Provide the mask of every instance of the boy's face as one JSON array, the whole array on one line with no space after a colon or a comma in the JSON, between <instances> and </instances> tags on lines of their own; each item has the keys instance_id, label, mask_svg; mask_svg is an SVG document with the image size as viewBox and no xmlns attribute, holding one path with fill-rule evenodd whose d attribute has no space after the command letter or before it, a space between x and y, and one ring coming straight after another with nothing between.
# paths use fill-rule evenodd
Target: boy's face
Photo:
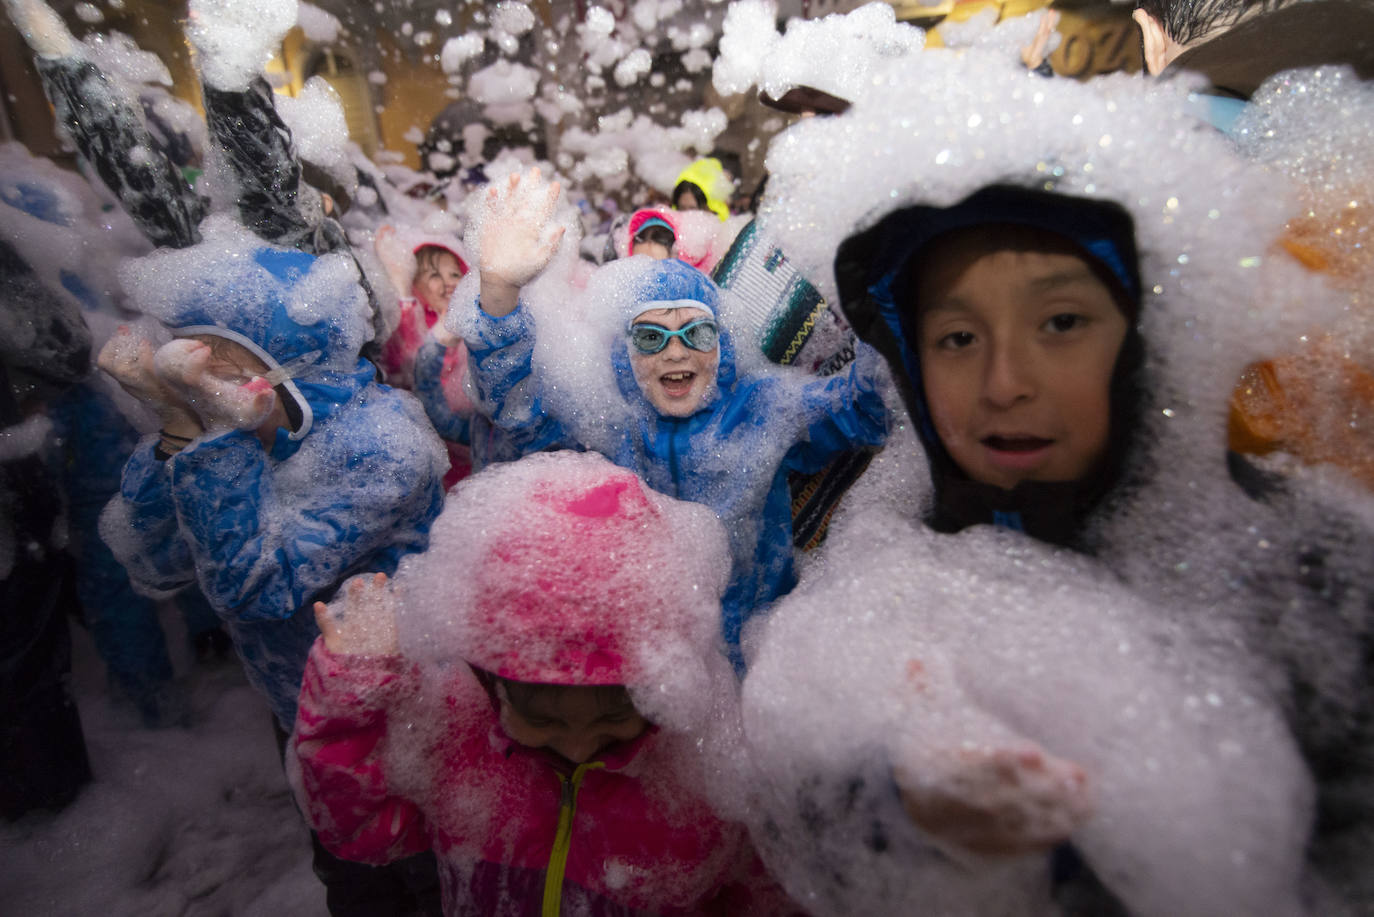
<instances>
[{"instance_id":1,"label":"boy's face","mask_svg":"<svg viewBox=\"0 0 1374 917\"><path fill-rule=\"evenodd\" d=\"M631 365L637 382L645 397L661 415L685 418L696 412L714 380L719 358L719 345L708 352L698 351L687 347L681 338L672 338L664 349L655 354L642 354L629 345ZM634 324L648 323L660 326L670 331L677 330L696 320L712 318L709 312L695 308L652 309L636 317Z\"/></svg>"},{"instance_id":2,"label":"boy's face","mask_svg":"<svg viewBox=\"0 0 1374 917\"><path fill-rule=\"evenodd\" d=\"M591 760L608 747L637 738L651 725L635 708L623 691L608 700L606 690L590 686L568 686L544 691L536 690L517 705L512 703L506 685L498 685L497 693L500 703L500 720L502 728L512 740L527 747L548 748L570 761L579 764Z\"/></svg>"},{"instance_id":3,"label":"boy's face","mask_svg":"<svg viewBox=\"0 0 1374 917\"><path fill-rule=\"evenodd\" d=\"M920 307L918 345L925 396L937 434L952 460L973 480L1009 489L1023 481L1070 482L1086 476L1104 456L1110 433L1110 389L1116 361L1127 331L1127 322L1108 287L1070 246L1047 242L1044 249L995 248L973 230L935 244L914 287Z\"/></svg>"},{"instance_id":4,"label":"boy's face","mask_svg":"<svg viewBox=\"0 0 1374 917\"><path fill-rule=\"evenodd\" d=\"M424 260L419 266L414 283L414 294L433 311L443 313L446 309L452 295L463 275L457 258L449 252L441 251Z\"/></svg>"}]
</instances>

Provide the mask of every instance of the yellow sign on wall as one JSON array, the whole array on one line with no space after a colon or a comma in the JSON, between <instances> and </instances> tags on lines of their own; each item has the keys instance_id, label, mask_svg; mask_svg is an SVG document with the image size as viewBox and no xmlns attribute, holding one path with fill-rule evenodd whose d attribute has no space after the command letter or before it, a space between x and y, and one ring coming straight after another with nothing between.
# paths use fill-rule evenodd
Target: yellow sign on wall
<instances>
[{"instance_id":1,"label":"yellow sign on wall","mask_svg":"<svg viewBox=\"0 0 1374 917\"><path fill-rule=\"evenodd\" d=\"M1057 30L1062 37L1059 47L1050 57L1050 64L1058 75L1080 79L1114 71L1139 72L1143 64L1139 29L1130 17L1130 10L1119 6L1109 6L1091 10L1061 11ZM945 21L962 22L990 9L996 9L998 21L1035 12L1049 5L1045 0L942 0L936 4L898 0L893 5L899 19L928 28L927 46L944 46L935 27Z\"/></svg>"}]
</instances>

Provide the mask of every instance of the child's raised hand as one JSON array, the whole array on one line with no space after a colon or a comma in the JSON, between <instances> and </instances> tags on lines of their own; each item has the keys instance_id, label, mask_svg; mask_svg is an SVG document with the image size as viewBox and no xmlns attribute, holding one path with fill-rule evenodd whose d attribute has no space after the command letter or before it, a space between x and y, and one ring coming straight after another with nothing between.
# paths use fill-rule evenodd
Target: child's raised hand
<instances>
[{"instance_id":1,"label":"child's raised hand","mask_svg":"<svg viewBox=\"0 0 1374 917\"><path fill-rule=\"evenodd\" d=\"M374 238L374 249L388 277L400 297L410 297L416 271L416 258L398 238L395 227L390 224L384 224L378 228Z\"/></svg>"},{"instance_id":2,"label":"child's raised hand","mask_svg":"<svg viewBox=\"0 0 1374 917\"><path fill-rule=\"evenodd\" d=\"M184 338L174 340L160 348L153 357L154 368L159 379L183 398L197 414L206 429L255 430L267 421L277 404L277 396L270 383L259 375L247 380L223 378L210 372L212 352L210 347L201 341Z\"/></svg>"},{"instance_id":3,"label":"child's raised hand","mask_svg":"<svg viewBox=\"0 0 1374 917\"><path fill-rule=\"evenodd\" d=\"M4 0L9 17L34 52L42 57L67 57L74 53L76 42L60 17L41 0Z\"/></svg>"},{"instance_id":4,"label":"child's raised hand","mask_svg":"<svg viewBox=\"0 0 1374 917\"><path fill-rule=\"evenodd\" d=\"M540 273L550 262L561 241L565 228L554 224L553 215L561 187L558 182L548 183L543 180L537 167L524 174L512 173L504 189L498 185L489 189L486 202L487 211L478 236L482 281L495 280L515 288L523 286Z\"/></svg>"},{"instance_id":5,"label":"child's raised hand","mask_svg":"<svg viewBox=\"0 0 1374 917\"><path fill-rule=\"evenodd\" d=\"M127 326L121 325L101 350L97 359L97 366L110 375L134 398L149 405L157 414L164 430L177 435L193 437L201 432L201 423L191 405L159 377L155 370L154 350L150 341L134 332Z\"/></svg>"},{"instance_id":6,"label":"child's raised hand","mask_svg":"<svg viewBox=\"0 0 1374 917\"><path fill-rule=\"evenodd\" d=\"M914 823L937 840L977 855L990 856L1016 856L1047 851L1065 840L1092 815L1094 806L1087 776L1077 764L1053 756L1034 743L1019 740L1004 747L950 750L939 775L923 767L919 773L901 766L893 769L904 808Z\"/></svg>"},{"instance_id":7,"label":"child's raised hand","mask_svg":"<svg viewBox=\"0 0 1374 917\"><path fill-rule=\"evenodd\" d=\"M399 651L396 625L395 596L385 573L351 577L339 591L331 603L317 602L313 605L317 623L324 638L326 647L333 653L351 655L393 655Z\"/></svg>"}]
</instances>

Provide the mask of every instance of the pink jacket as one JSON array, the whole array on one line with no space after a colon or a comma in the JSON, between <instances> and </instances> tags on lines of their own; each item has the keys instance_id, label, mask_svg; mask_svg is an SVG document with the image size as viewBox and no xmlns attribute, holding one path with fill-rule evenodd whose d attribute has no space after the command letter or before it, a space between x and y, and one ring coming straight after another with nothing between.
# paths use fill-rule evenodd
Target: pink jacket
<instances>
[{"instance_id":1,"label":"pink jacket","mask_svg":"<svg viewBox=\"0 0 1374 917\"><path fill-rule=\"evenodd\" d=\"M313 648L304 677L294 741L300 765L300 789L309 822L329 849L349 860L380 864L432 848L438 854L446 915L527 915L565 912L581 914L766 914L798 912L767 875L742 825L723 821L681 781L672 737L654 728L630 744L573 770L550 753L513 743L500 729L494 697L471 668L462 665L442 699L426 702L416 671L399 656L347 656L330 653L320 639ZM419 749L404 774L388 733L418 721L449 724ZM561 894L549 888L561 871Z\"/></svg>"}]
</instances>

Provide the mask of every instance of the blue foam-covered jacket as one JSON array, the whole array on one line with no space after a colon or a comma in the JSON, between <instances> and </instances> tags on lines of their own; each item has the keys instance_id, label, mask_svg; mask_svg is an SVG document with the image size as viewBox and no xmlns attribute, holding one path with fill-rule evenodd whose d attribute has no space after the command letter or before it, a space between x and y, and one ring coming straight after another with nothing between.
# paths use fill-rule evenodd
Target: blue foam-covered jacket
<instances>
[{"instance_id":1,"label":"blue foam-covered jacket","mask_svg":"<svg viewBox=\"0 0 1374 917\"><path fill-rule=\"evenodd\" d=\"M269 452L252 431L210 432L164 462L155 455L156 440L145 441L126 464L120 492L106 509L101 532L135 581L149 591L173 591L195 579L228 627L253 685L265 694L282 725L290 730L308 650L318 634L311 606L356 572L394 572L402 555L427 547L429 527L441 508L447 455L413 397L375 382L373 366L353 353L349 370L317 368L348 362L352 333L330 317L305 326L294 321L283 297L268 294L246 314L229 320L226 336L252 342L278 365L296 361L295 377L277 389L295 402L302 418L294 432L280 429ZM310 271L314 256L263 248L257 260L287 288ZM213 328L216 324L194 294L165 316L174 330ZM354 320L341 309L337 322Z\"/></svg>"},{"instance_id":2,"label":"blue foam-covered jacket","mask_svg":"<svg viewBox=\"0 0 1374 917\"><path fill-rule=\"evenodd\" d=\"M631 424L618 430L613 445L601 449L614 463L636 471L654 490L710 506L727 526L733 558L732 578L723 599L723 635L737 663L740 632L749 617L795 586L788 474L815 473L844 451L884 444L889 416L881 391L886 370L878 353L863 344L847 370L826 378L774 375L737 375L731 336L722 328L715 394L707 397L695 414L681 418L660 415L643 395L633 375L626 341L620 338L611 355L620 393L631 407ZM532 367L534 324L524 304L498 320L477 309L476 332L468 331L469 368L477 389L479 408L511 436L523 454L553 448L586 448L572 437L564 420L547 412ZM707 277L680 262L663 260L639 293L641 300L694 301L715 314L716 288ZM664 588L673 588L670 573L665 571Z\"/></svg>"}]
</instances>

